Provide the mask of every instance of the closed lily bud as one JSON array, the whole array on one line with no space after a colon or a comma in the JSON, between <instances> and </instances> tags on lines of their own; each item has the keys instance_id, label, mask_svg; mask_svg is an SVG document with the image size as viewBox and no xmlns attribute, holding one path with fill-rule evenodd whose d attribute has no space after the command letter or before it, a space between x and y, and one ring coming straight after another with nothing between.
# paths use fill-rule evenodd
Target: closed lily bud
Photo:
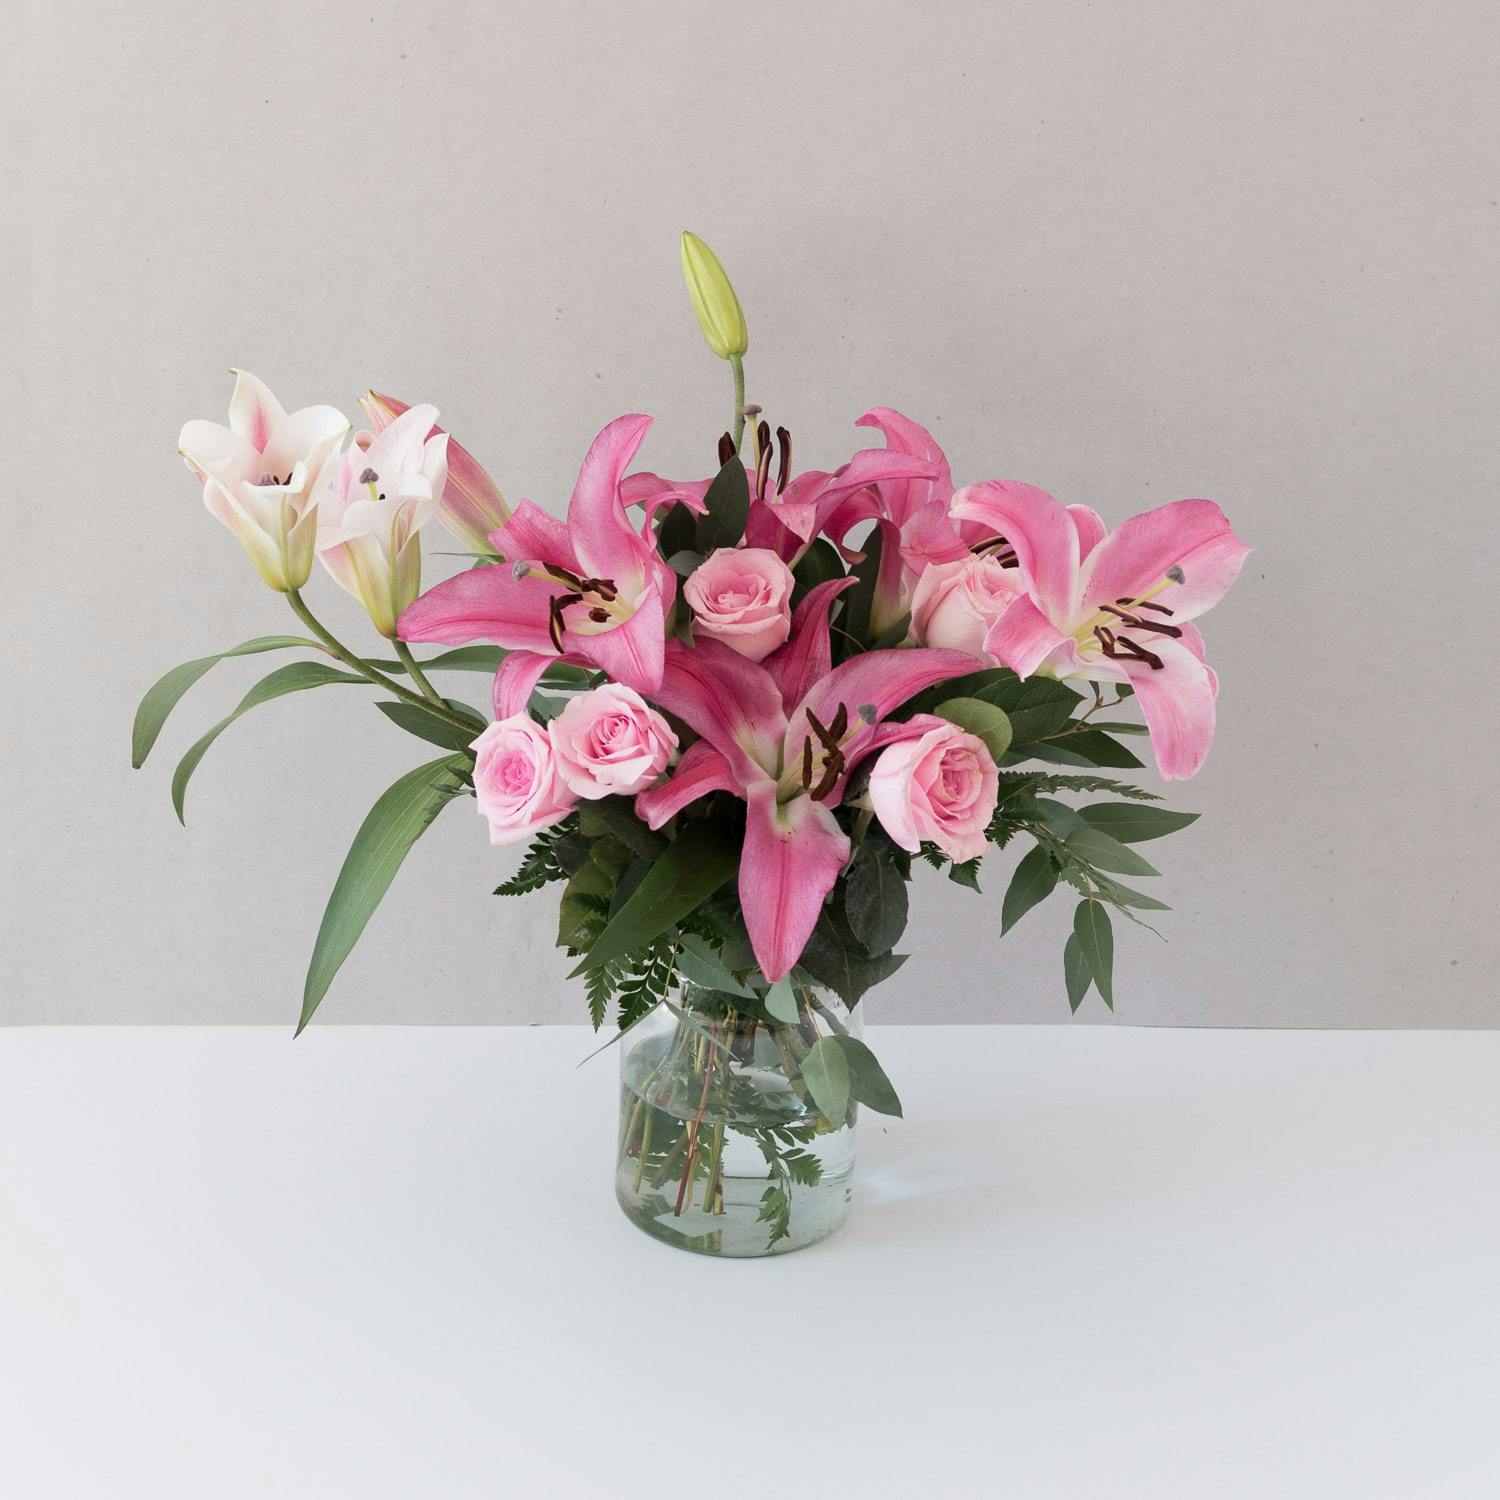
<instances>
[{"instance_id":1,"label":"closed lily bud","mask_svg":"<svg viewBox=\"0 0 1500 1500\"><path fill-rule=\"evenodd\" d=\"M728 359L744 355L748 347L748 335L742 310L733 288L721 264L710 248L700 238L684 230L681 239L681 258L685 280L701 330L710 348L719 358Z\"/></svg>"}]
</instances>

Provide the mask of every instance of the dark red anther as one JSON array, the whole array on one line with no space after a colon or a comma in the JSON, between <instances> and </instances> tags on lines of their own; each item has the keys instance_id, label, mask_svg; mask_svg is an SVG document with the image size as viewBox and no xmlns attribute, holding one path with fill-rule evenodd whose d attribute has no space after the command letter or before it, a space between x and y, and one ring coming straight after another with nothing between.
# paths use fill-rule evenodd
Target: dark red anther
<instances>
[{"instance_id":1,"label":"dark red anther","mask_svg":"<svg viewBox=\"0 0 1500 1500\"><path fill-rule=\"evenodd\" d=\"M790 477L792 458L791 436L787 428L780 426L775 430L779 453L778 472L776 490L777 494L784 492Z\"/></svg>"},{"instance_id":2,"label":"dark red anther","mask_svg":"<svg viewBox=\"0 0 1500 1500\"><path fill-rule=\"evenodd\" d=\"M729 433L725 431L718 440L718 461L721 468L735 455L736 447L733 439Z\"/></svg>"}]
</instances>

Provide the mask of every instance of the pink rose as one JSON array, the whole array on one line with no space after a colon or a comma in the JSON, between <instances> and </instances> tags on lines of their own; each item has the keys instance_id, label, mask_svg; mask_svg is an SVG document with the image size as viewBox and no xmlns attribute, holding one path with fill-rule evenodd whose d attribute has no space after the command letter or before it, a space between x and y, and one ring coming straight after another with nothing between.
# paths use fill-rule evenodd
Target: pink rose
<instances>
[{"instance_id":1,"label":"pink rose","mask_svg":"<svg viewBox=\"0 0 1500 1500\"><path fill-rule=\"evenodd\" d=\"M649 706L636 691L623 685L610 683L574 697L548 727L560 777L577 797L594 800L614 794L630 795L646 789L665 768L678 745L678 738L661 714Z\"/></svg>"},{"instance_id":2,"label":"pink rose","mask_svg":"<svg viewBox=\"0 0 1500 1500\"><path fill-rule=\"evenodd\" d=\"M962 559L929 565L921 574L912 597L911 635L920 646L953 648L990 660L983 645L990 626L1018 595L1026 591L1018 569L1001 567L992 555L972 555Z\"/></svg>"},{"instance_id":3,"label":"pink rose","mask_svg":"<svg viewBox=\"0 0 1500 1500\"><path fill-rule=\"evenodd\" d=\"M721 548L712 553L686 580L682 592L694 615L694 631L723 643L752 661L759 662L788 639L791 626L791 596L795 579L785 562L772 550L756 548Z\"/></svg>"},{"instance_id":4,"label":"pink rose","mask_svg":"<svg viewBox=\"0 0 1500 1500\"><path fill-rule=\"evenodd\" d=\"M567 816L577 800L558 775L555 753L546 731L523 712L490 725L470 746L476 753L474 779L478 810L488 821L492 845L518 842Z\"/></svg>"},{"instance_id":5,"label":"pink rose","mask_svg":"<svg viewBox=\"0 0 1500 1500\"><path fill-rule=\"evenodd\" d=\"M879 755L869 781L870 802L884 829L899 846L915 853L925 840L936 845L958 863L981 855L986 849L985 832L996 806L999 779L996 765L983 740L955 725L943 722L916 738L891 745Z\"/></svg>"}]
</instances>

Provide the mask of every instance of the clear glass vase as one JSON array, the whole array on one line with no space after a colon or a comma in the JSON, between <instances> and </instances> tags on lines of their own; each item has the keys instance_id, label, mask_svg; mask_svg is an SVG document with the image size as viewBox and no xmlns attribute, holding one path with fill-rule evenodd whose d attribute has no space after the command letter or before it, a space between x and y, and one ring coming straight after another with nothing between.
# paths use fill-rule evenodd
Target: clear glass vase
<instances>
[{"instance_id":1,"label":"clear glass vase","mask_svg":"<svg viewBox=\"0 0 1500 1500\"><path fill-rule=\"evenodd\" d=\"M802 1066L818 1042L829 1035L859 1035L858 1022L834 995L799 979L793 988L796 1022L770 1020L758 1006L752 1016L736 1010L734 996L690 988L631 1029L621 1041L621 1097L617 1197L627 1217L647 1234L679 1248L709 1255L752 1257L786 1253L822 1241L843 1223L850 1205L857 1105L851 1100L836 1121L820 1113Z\"/></svg>"}]
</instances>

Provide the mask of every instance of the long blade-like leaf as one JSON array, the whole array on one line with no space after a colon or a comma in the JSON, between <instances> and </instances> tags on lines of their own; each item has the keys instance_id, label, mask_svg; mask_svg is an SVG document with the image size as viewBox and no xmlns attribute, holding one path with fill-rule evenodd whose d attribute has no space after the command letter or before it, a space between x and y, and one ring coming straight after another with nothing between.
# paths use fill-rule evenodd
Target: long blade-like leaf
<instances>
[{"instance_id":1,"label":"long blade-like leaf","mask_svg":"<svg viewBox=\"0 0 1500 1500\"><path fill-rule=\"evenodd\" d=\"M458 751L467 749L486 726L486 720L469 706L447 698L448 708L473 722L471 729L463 729L423 707L403 700L381 701L375 705L388 719L413 736L446 749Z\"/></svg>"},{"instance_id":2,"label":"long blade-like leaf","mask_svg":"<svg viewBox=\"0 0 1500 1500\"><path fill-rule=\"evenodd\" d=\"M446 803L463 789L469 756L451 755L423 764L400 778L377 800L356 835L328 901L309 964L297 1033L304 1029L387 890L410 848Z\"/></svg>"},{"instance_id":3,"label":"long blade-like leaf","mask_svg":"<svg viewBox=\"0 0 1500 1500\"><path fill-rule=\"evenodd\" d=\"M169 715L183 696L199 679L220 662L234 656L249 655L274 650L304 647L321 650L317 642L307 638L294 636L266 636L249 641L227 651L183 663L166 673L145 693L135 716L132 737L132 766L138 768L144 763Z\"/></svg>"},{"instance_id":4,"label":"long blade-like leaf","mask_svg":"<svg viewBox=\"0 0 1500 1500\"><path fill-rule=\"evenodd\" d=\"M658 856L636 890L618 910L573 974L571 978L640 948L673 927L735 874L740 860L740 844L721 829L706 823L694 823L682 831Z\"/></svg>"},{"instance_id":5,"label":"long blade-like leaf","mask_svg":"<svg viewBox=\"0 0 1500 1500\"><path fill-rule=\"evenodd\" d=\"M187 785L203 756L218 736L248 710L286 694L335 683L360 684L366 682L363 677L339 671L321 661L291 663L269 674L247 692L232 712L212 727L191 746L179 763L173 775L171 790L173 805L180 822L185 822L184 803Z\"/></svg>"}]
</instances>

